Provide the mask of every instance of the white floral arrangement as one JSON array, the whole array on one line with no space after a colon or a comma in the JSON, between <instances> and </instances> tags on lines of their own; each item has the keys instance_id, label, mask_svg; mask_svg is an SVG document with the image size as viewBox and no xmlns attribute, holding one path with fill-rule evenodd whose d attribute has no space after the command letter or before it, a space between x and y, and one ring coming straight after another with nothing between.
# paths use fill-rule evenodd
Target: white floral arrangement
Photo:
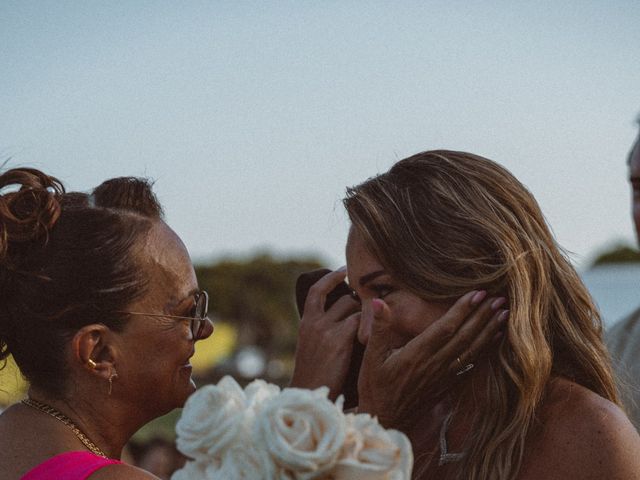
<instances>
[{"instance_id":1,"label":"white floral arrangement","mask_svg":"<svg viewBox=\"0 0 640 480\"><path fill-rule=\"evenodd\" d=\"M174 473L171 480L347 480L410 480L413 463L411 445L407 437L399 431L384 429L375 418L367 414L345 414L342 410L342 398L334 403L328 399L329 388L313 390L290 388L281 389L262 380L255 380L243 390L232 377L226 376L216 385L208 385L198 390L188 399L176 428L178 449L190 459L183 468Z\"/></svg>"}]
</instances>

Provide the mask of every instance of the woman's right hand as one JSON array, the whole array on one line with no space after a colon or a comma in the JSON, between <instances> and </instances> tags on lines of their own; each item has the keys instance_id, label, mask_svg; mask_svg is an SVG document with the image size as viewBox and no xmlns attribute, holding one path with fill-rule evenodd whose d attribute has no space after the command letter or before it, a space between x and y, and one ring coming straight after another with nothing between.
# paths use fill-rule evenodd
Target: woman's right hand
<instances>
[{"instance_id":1,"label":"woman's right hand","mask_svg":"<svg viewBox=\"0 0 640 480\"><path fill-rule=\"evenodd\" d=\"M383 300L376 298L363 303L362 321L370 321L372 326L365 352L358 382L359 400L358 411L376 415L384 427L402 429L414 424L425 407L439 402L451 387L473 373L471 365L492 345L508 317L508 311L500 308L506 300L499 298L486 298L486 291L473 291L463 296L441 317L402 347L397 348L389 343L393 322L389 308Z\"/></svg>"}]
</instances>

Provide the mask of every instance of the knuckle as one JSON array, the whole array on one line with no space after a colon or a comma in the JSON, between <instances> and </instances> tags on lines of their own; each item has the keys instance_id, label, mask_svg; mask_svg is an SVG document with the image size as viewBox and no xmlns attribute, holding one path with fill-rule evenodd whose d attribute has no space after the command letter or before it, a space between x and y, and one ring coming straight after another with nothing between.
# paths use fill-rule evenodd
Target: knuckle
<instances>
[{"instance_id":1,"label":"knuckle","mask_svg":"<svg viewBox=\"0 0 640 480\"><path fill-rule=\"evenodd\" d=\"M461 332L459 336L458 337L460 344L464 346L468 346L472 344L473 340L473 338L470 332Z\"/></svg>"},{"instance_id":2,"label":"knuckle","mask_svg":"<svg viewBox=\"0 0 640 480\"><path fill-rule=\"evenodd\" d=\"M442 336L448 339L452 338L455 334L456 330L455 326L449 323L447 323L441 327L440 332Z\"/></svg>"},{"instance_id":3,"label":"knuckle","mask_svg":"<svg viewBox=\"0 0 640 480\"><path fill-rule=\"evenodd\" d=\"M308 299L311 297L316 297L320 295L321 293L321 287L320 282L316 282L316 283L312 285L309 289L308 294Z\"/></svg>"}]
</instances>

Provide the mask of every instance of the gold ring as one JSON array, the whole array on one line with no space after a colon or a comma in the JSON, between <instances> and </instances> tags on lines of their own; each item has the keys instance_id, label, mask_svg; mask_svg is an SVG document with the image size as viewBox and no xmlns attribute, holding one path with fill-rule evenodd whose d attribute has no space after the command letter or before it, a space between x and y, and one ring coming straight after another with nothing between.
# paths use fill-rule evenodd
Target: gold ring
<instances>
[{"instance_id":1,"label":"gold ring","mask_svg":"<svg viewBox=\"0 0 640 480\"><path fill-rule=\"evenodd\" d=\"M97 363L90 358L89 358L87 362L91 369L95 369L97 367Z\"/></svg>"},{"instance_id":2,"label":"gold ring","mask_svg":"<svg viewBox=\"0 0 640 480\"><path fill-rule=\"evenodd\" d=\"M476 366L472 363L469 363L463 367L458 371L456 373L457 376L461 375L469 371L475 367Z\"/></svg>"}]
</instances>

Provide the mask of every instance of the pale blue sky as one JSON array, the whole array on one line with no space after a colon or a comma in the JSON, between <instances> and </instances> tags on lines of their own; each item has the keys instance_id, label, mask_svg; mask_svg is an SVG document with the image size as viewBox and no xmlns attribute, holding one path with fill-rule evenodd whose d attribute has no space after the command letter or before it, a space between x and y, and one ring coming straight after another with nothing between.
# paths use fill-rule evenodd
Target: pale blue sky
<instances>
[{"instance_id":1,"label":"pale blue sky","mask_svg":"<svg viewBox=\"0 0 640 480\"><path fill-rule=\"evenodd\" d=\"M396 160L425 149L446 148L471 151L503 163L533 191L560 241L581 265L598 249L617 239L632 240L625 158L637 130L632 121L640 110L640 1L627 1L267 2L1 1L0 10L0 156L12 157L11 165L33 165L61 178L70 189L87 190L111 176L140 175L154 178L170 224L180 233L195 259L246 253L265 247L281 253L316 252L332 266L341 264L348 223L339 203L345 188L387 168Z\"/></svg>"}]
</instances>

